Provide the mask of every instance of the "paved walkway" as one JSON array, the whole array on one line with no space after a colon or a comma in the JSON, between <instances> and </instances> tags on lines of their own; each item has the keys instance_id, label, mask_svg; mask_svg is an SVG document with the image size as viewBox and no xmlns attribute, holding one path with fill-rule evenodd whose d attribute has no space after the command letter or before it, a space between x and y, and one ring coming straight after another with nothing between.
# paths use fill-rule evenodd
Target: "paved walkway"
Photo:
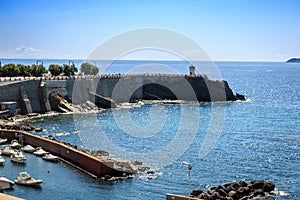
<instances>
[{"instance_id":1,"label":"paved walkway","mask_svg":"<svg viewBox=\"0 0 300 200\"><path fill-rule=\"evenodd\" d=\"M1 193L0 194L0 200L25 200L17 197L16 197Z\"/></svg>"}]
</instances>

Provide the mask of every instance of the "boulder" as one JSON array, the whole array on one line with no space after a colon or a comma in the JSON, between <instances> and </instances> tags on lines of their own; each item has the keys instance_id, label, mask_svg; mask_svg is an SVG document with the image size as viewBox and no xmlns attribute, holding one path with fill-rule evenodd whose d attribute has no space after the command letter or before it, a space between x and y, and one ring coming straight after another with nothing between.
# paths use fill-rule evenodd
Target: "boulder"
<instances>
[{"instance_id":1,"label":"boulder","mask_svg":"<svg viewBox=\"0 0 300 200\"><path fill-rule=\"evenodd\" d=\"M245 192L250 190L244 188L247 188L245 187L242 187L238 188L236 192L237 192L238 196L242 197L248 194L246 193L248 192Z\"/></svg>"},{"instance_id":2,"label":"boulder","mask_svg":"<svg viewBox=\"0 0 300 200\"><path fill-rule=\"evenodd\" d=\"M220 194L218 192L214 191L211 196L211 200L216 200L220 199Z\"/></svg>"},{"instance_id":3,"label":"boulder","mask_svg":"<svg viewBox=\"0 0 300 200\"><path fill-rule=\"evenodd\" d=\"M209 197L207 193L201 193L198 197L201 199L205 200L209 200Z\"/></svg>"},{"instance_id":4,"label":"boulder","mask_svg":"<svg viewBox=\"0 0 300 200\"><path fill-rule=\"evenodd\" d=\"M264 197L265 195L264 191L261 189L257 189L256 191L255 189L253 196L256 197Z\"/></svg>"},{"instance_id":5,"label":"boulder","mask_svg":"<svg viewBox=\"0 0 300 200\"><path fill-rule=\"evenodd\" d=\"M218 189L217 192L221 195L219 196L226 197L228 195L226 191L223 189Z\"/></svg>"},{"instance_id":6,"label":"boulder","mask_svg":"<svg viewBox=\"0 0 300 200\"><path fill-rule=\"evenodd\" d=\"M203 191L199 189L200 190L193 190L191 194L191 196L196 197L198 197L201 193L202 195Z\"/></svg>"},{"instance_id":7,"label":"boulder","mask_svg":"<svg viewBox=\"0 0 300 200\"><path fill-rule=\"evenodd\" d=\"M275 189L275 185L272 181L268 180L268 182L267 180L263 186L263 190L264 192L268 192L268 193L274 190Z\"/></svg>"},{"instance_id":8,"label":"boulder","mask_svg":"<svg viewBox=\"0 0 300 200\"><path fill-rule=\"evenodd\" d=\"M241 180L239 183L240 186L243 187L247 187L248 184L247 183L245 180Z\"/></svg>"},{"instance_id":9,"label":"boulder","mask_svg":"<svg viewBox=\"0 0 300 200\"><path fill-rule=\"evenodd\" d=\"M237 92L235 96L236 100L246 101L244 100L246 100L245 96L238 93Z\"/></svg>"},{"instance_id":10,"label":"boulder","mask_svg":"<svg viewBox=\"0 0 300 200\"><path fill-rule=\"evenodd\" d=\"M233 187L236 191L240 186L236 181L232 181L231 183L231 187Z\"/></svg>"},{"instance_id":11,"label":"boulder","mask_svg":"<svg viewBox=\"0 0 300 200\"><path fill-rule=\"evenodd\" d=\"M264 185L264 180L255 180L250 182L252 185L254 189L262 189Z\"/></svg>"},{"instance_id":12,"label":"boulder","mask_svg":"<svg viewBox=\"0 0 300 200\"><path fill-rule=\"evenodd\" d=\"M237 199L237 192L235 191L230 191L228 194L228 196L234 199Z\"/></svg>"}]
</instances>

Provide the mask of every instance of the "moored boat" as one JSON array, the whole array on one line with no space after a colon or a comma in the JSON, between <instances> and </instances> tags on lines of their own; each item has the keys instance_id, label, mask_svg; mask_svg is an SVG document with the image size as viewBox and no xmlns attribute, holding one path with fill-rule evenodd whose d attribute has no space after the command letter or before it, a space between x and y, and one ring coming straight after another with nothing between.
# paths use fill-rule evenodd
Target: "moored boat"
<instances>
[{"instance_id":1,"label":"moored boat","mask_svg":"<svg viewBox=\"0 0 300 200\"><path fill-rule=\"evenodd\" d=\"M0 156L0 166L3 166L5 163L5 159Z\"/></svg>"},{"instance_id":2,"label":"moored boat","mask_svg":"<svg viewBox=\"0 0 300 200\"><path fill-rule=\"evenodd\" d=\"M21 150L27 153L34 153L32 152L36 151L36 149L30 145L27 145L23 147L22 146Z\"/></svg>"},{"instance_id":3,"label":"moored boat","mask_svg":"<svg viewBox=\"0 0 300 200\"><path fill-rule=\"evenodd\" d=\"M43 181L39 179L38 180L33 178L26 172L21 172L14 182L17 184L29 186L36 186L40 185Z\"/></svg>"},{"instance_id":4,"label":"moored boat","mask_svg":"<svg viewBox=\"0 0 300 200\"><path fill-rule=\"evenodd\" d=\"M14 182L9 180L10 179L8 179L4 177L0 177L0 189L11 189L14 184Z\"/></svg>"},{"instance_id":5,"label":"moored boat","mask_svg":"<svg viewBox=\"0 0 300 200\"><path fill-rule=\"evenodd\" d=\"M38 147L35 149L37 150L32 153L38 156L42 156L48 153L49 152L47 152L40 147Z\"/></svg>"},{"instance_id":6,"label":"moored boat","mask_svg":"<svg viewBox=\"0 0 300 200\"><path fill-rule=\"evenodd\" d=\"M27 159L25 156L24 156L22 152L17 152L11 155L11 161L16 162L14 163L25 164Z\"/></svg>"},{"instance_id":7,"label":"moored boat","mask_svg":"<svg viewBox=\"0 0 300 200\"><path fill-rule=\"evenodd\" d=\"M21 148L21 144L18 144L20 143L16 140L12 140L11 143L11 145L10 146L15 149L17 149Z\"/></svg>"},{"instance_id":8,"label":"moored boat","mask_svg":"<svg viewBox=\"0 0 300 200\"><path fill-rule=\"evenodd\" d=\"M0 138L0 145L7 143L7 138Z\"/></svg>"},{"instance_id":9,"label":"moored boat","mask_svg":"<svg viewBox=\"0 0 300 200\"><path fill-rule=\"evenodd\" d=\"M59 161L59 157L53 155L49 153L45 154L42 158L47 161L54 162L58 162Z\"/></svg>"},{"instance_id":10,"label":"moored boat","mask_svg":"<svg viewBox=\"0 0 300 200\"><path fill-rule=\"evenodd\" d=\"M16 153L12 148L11 150L10 146L6 146L1 150L1 154L6 156L10 156L15 153Z\"/></svg>"}]
</instances>

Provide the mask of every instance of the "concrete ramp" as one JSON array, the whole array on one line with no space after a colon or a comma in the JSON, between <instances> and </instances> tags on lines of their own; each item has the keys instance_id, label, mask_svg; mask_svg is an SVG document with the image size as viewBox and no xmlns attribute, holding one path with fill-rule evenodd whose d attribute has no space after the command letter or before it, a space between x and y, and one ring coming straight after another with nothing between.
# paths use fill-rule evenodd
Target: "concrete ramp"
<instances>
[{"instance_id":1,"label":"concrete ramp","mask_svg":"<svg viewBox=\"0 0 300 200\"><path fill-rule=\"evenodd\" d=\"M21 99L22 111L26 114L32 113L32 109L30 101L27 95L26 91L23 86L20 86L20 91L21 97L20 97Z\"/></svg>"}]
</instances>

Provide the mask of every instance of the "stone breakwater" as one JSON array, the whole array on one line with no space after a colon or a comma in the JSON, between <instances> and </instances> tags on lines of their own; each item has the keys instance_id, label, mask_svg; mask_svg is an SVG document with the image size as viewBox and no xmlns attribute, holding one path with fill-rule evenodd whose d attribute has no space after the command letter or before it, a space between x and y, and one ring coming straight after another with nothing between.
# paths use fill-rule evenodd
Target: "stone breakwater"
<instances>
[{"instance_id":1,"label":"stone breakwater","mask_svg":"<svg viewBox=\"0 0 300 200\"><path fill-rule=\"evenodd\" d=\"M206 200L250 200L252 199L265 197L270 195L275 189L275 185L272 181L268 180L267 181L261 180L254 180L249 183L243 180L242 180L238 182L234 181L226 183L220 184L222 185L212 187L206 191L205 192L201 190L193 190L190 196L193 197Z\"/></svg>"}]
</instances>

